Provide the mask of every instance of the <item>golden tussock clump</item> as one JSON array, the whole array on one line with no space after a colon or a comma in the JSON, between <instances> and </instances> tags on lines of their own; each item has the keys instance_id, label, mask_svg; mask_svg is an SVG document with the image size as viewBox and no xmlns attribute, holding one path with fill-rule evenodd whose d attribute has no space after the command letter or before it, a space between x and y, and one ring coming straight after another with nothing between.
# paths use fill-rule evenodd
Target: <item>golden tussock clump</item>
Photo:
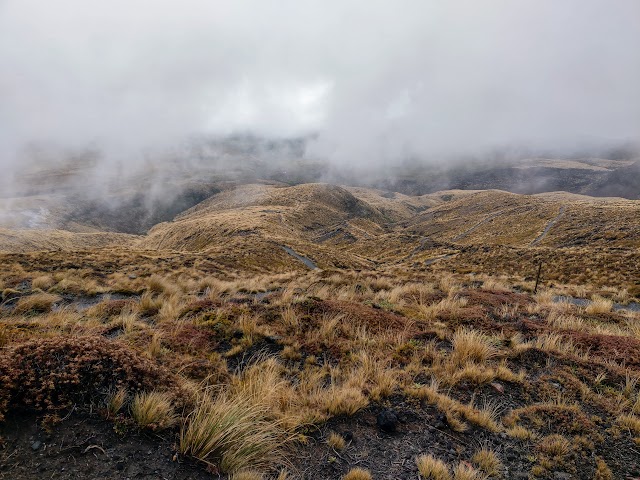
<instances>
[{"instance_id":1,"label":"golden tussock clump","mask_svg":"<svg viewBox=\"0 0 640 480\"><path fill-rule=\"evenodd\" d=\"M368 470L360 468L352 468L346 475L342 477L342 480L372 480L372 475Z\"/></svg>"},{"instance_id":2,"label":"golden tussock clump","mask_svg":"<svg viewBox=\"0 0 640 480\"><path fill-rule=\"evenodd\" d=\"M153 391L151 392L141 392L135 395L132 401L131 408L132 417L140 427L147 428L154 430L161 430L173 426L177 421L177 417L175 414L171 395L166 392L161 392Z\"/></svg>"},{"instance_id":3,"label":"golden tussock clump","mask_svg":"<svg viewBox=\"0 0 640 480\"><path fill-rule=\"evenodd\" d=\"M34 314L48 312L53 308L54 304L60 301L61 297L52 294L44 293L37 293L19 299L15 307L14 312L18 314Z\"/></svg>"},{"instance_id":4,"label":"golden tussock clump","mask_svg":"<svg viewBox=\"0 0 640 480\"><path fill-rule=\"evenodd\" d=\"M416 463L421 477L427 480L451 480L451 475L448 466L442 461L430 455L425 454L416 459Z\"/></svg>"}]
</instances>

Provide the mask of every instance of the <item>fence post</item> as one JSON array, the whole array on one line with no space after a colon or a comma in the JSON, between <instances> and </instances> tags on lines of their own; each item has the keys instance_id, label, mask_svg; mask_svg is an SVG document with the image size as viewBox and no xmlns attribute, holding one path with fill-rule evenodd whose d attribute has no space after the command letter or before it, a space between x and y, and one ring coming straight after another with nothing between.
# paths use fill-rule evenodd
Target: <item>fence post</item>
<instances>
[{"instance_id":1,"label":"fence post","mask_svg":"<svg viewBox=\"0 0 640 480\"><path fill-rule=\"evenodd\" d=\"M533 294L534 293L536 295L538 286L541 273L542 263L542 261L540 261L538 268L535 285Z\"/></svg>"}]
</instances>

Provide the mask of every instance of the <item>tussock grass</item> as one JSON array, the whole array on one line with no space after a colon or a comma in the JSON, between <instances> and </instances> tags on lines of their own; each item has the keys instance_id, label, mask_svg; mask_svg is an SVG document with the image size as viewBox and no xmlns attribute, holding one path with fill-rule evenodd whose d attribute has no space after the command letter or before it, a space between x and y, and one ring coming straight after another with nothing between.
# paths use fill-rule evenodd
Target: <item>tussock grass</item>
<instances>
[{"instance_id":1,"label":"tussock grass","mask_svg":"<svg viewBox=\"0 0 640 480\"><path fill-rule=\"evenodd\" d=\"M372 475L368 470L360 468L352 468L343 478L343 480L372 480Z\"/></svg>"},{"instance_id":2,"label":"tussock grass","mask_svg":"<svg viewBox=\"0 0 640 480\"><path fill-rule=\"evenodd\" d=\"M417 385L410 388L406 391L409 395L420 399L434 405L446 415L448 422L453 429L457 431L465 431L467 427L460 419L461 418L481 427L493 432L499 432L501 428L497 421L499 414L499 406L487 402L482 408L476 408L472 403L468 404L464 404L438 391L439 385L435 378L430 385Z\"/></svg>"},{"instance_id":3,"label":"tussock grass","mask_svg":"<svg viewBox=\"0 0 640 480\"><path fill-rule=\"evenodd\" d=\"M416 458L416 464L421 477L427 480L451 480L451 475L448 466L442 461L432 456L432 455L425 454Z\"/></svg>"},{"instance_id":4,"label":"tussock grass","mask_svg":"<svg viewBox=\"0 0 640 480\"><path fill-rule=\"evenodd\" d=\"M107 414L111 417L114 417L118 415L125 405L127 401L129 396L127 391L123 388L120 388L113 392L108 395L105 403L106 405Z\"/></svg>"},{"instance_id":5,"label":"tussock grass","mask_svg":"<svg viewBox=\"0 0 640 480\"><path fill-rule=\"evenodd\" d=\"M507 435L513 438L523 441L530 441L534 440L538 436L534 432L520 425L516 425L506 430Z\"/></svg>"},{"instance_id":6,"label":"tussock grass","mask_svg":"<svg viewBox=\"0 0 640 480\"><path fill-rule=\"evenodd\" d=\"M541 334L531 342L526 342L517 347L522 350L533 347L545 351L555 352L587 359L588 361L588 353L581 350L569 339L557 333Z\"/></svg>"},{"instance_id":7,"label":"tussock grass","mask_svg":"<svg viewBox=\"0 0 640 480\"><path fill-rule=\"evenodd\" d=\"M617 418L616 423L622 427L627 429L637 435L640 434L640 417L633 414L622 414Z\"/></svg>"},{"instance_id":8,"label":"tussock grass","mask_svg":"<svg viewBox=\"0 0 640 480\"><path fill-rule=\"evenodd\" d=\"M603 314L611 312L613 305L613 301L610 300L597 295L593 295L591 302L585 307L585 314Z\"/></svg>"},{"instance_id":9,"label":"tussock grass","mask_svg":"<svg viewBox=\"0 0 640 480\"><path fill-rule=\"evenodd\" d=\"M61 300L61 297L53 294L45 293L37 293L19 299L14 309L14 313L19 314L39 313L50 312L55 304Z\"/></svg>"},{"instance_id":10,"label":"tussock grass","mask_svg":"<svg viewBox=\"0 0 640 480\"><path fill-rule=\"evenodd\" d=\"M142 294L142 298L105 301L86 310L70 308L55 312L15 314L9 309L1 310L0 347L28 339L95 334L97 345L126 346L124 357L135 354L151 366L163 366L169 372L179 372L180 377L167 383L143 383L143 378L103 385L72 400L72 404L113 392L107 401L108 417L115 418L125 410L132 411L132 400L138 399L137 408L144 411L141 391L179 391L174 400L189 406L180 430L180 450L238 478L259 478L282 457L282 447L292 431L342 415L353 415L369 404L403 392L431 404L444 414L450 427L468 440L477 426L507 435L531 446L539 442L549 423L573 413L559 408L540 415L525 415L522 422L502 416L499 404L478 402L469 392L479 385L499 398L486 383L499 381L516 411L533 406L518 391L539 388L539 400L546 401L559 396L554 382L560 383L567 402L594 403L603 413L604 421L595 426L616 423L615 434L640 431L640 398L636 374L623 375L637 370L637 360L606 359L606 348L619 340L603 338L589 357L578 345L597 340L575 335L570 330L607 336L620 335L632 346L640 334L638 313L589 314L573 304L553 304L553 296L568 293L558 287L538 295L539 304L530 303L531 298L498 283L477 275L441 275L435 266L432 271L379 268L375 271L331 271L276 275L254 275L231 270L205 256L177 256L167 265L152 258L141 260L133 253L117 262L110 251L107 269L114 270L114 264L123 271L91 277L89 271L51 273L54 284L49 291L84 292L85 278L89 289ZM489 450L481 449L470 460L477 469L443 464L449 479L491 475L500 470L499 459ZM55 272L51 262L36 273L6 276L8 286L15 287L22 278L34 278L33 288L46 288L34 280L44 271ZM344 440L336 432L324 439L337 452L346 447ZM595 293L614 299L614 290L593 287L581 299ZM541 462L553 463L548 452L536 449ZM529 320L541 328L521 329L518 323ZM201 388L215 385L216 396L203 395ZM482 319L471 327L459 328L477 314ZM578 357L573 371L562 354ZM109 356L101 354L98 364L110 368ZM584 442L596 441L598 433L585 432ZM221 273L219 279L201 275L208 269ZM415 384L431 376L435 380L429 385ZM253 298L254 292L271 292L267 297ZM544 374L531 370L532 362L539 364ZM25 295L20 285L10 297ZM73 359L91 353L74 351ZM595 365L607 375L595 376ZM531 290L533 282L520 279Z\"/></svg>"},{"instance_id":11,"label":"tussock grass","mask_svg":"<svg viewBox=\"0 0 640 480\"><path fill-rule=\"evenodd\" d=\"M54 279L51 275L41 275L33 279L31 284L34 289L48 290L50 288L56 283Z\"/></svg>"},{"instance_id":12,"label":"tussock grass","mask_svg":"<svg viewBox=\"0 0 640 480\"><path fill-rule=\"evenodd\" d=\"M258 360L241 374L233 377L228 388L228 394L247 399L253 404L261 406L273 416L278 418L282 424L291 427L295 427L305 422L294 406L298 394L288 380L283 378L286 372L284 367L273 357L266 357Z\"/></svg>"},{"instance_id":13,"label":"tussock grass","mask_svg":"<svg viewBox=\"0 0 640 480\"><path fill-rule=\"evenodd\" d=\"M343 450L346 446L346 440L339 434L332 431L327 440L327 444L332 448L338 451Z\"/></svg>"},{"instance_id":14,"label":"tussock grass","mask_svg":"<svg viewBox=\"0 0 640 480\"><path fill-rule=\"evenodd\" d=\"M430 304L426 303L419 303L417 307L421 318L428 321L433 320L441 313L446 312L454 313L467 305L468 301L465 297L451 296L443 299L435 303Z\"/></svg>"},{"instance_id":15,"label":"tussock grass","mask_svg":"<svg viewBox=\"0 0 640 480\"><path fill-rule=\"evenodd\" d=\"M2 324L0 324L0 348L4 347L5 345L9 343L10 337L9 330L6 325Z\"/></svg>"},{"instance_id":16,"label":"tussock grass","mask_svg":"<svg viewBox=\"0 0 640 480\"><path fill-rule=\"evenodd\" d=\"M146 348L145 352L148 356L152 358L156 358L160 356L163 352L162 339L162 333L154 333L151 338L151 340Z\"/></svg>"},{"instance_id":17,"label":"tussock grass","mask_svg":"<svg viewBox=\"0 0 640 480\"><path fill-rule=\"evenodd\" d=\"M612 472L606 463L602 458L596 458L596 470L594 474L594 480L615 480Z\"/></svg>"},{"instance_id":18,"label":"tussock grass","mask_svg":"<svg viewBox=\"0 0 640 480\"><path fill-rule=\"evenodd\" d=\"M497 354L497 350L486 335L471 329L463 328L456 331L452 337L451 341L453 349L451 356L451 360L455 365L462 366L468 363L484 363Z\"/></svg>"},{"instance_id":19,"label":"tussock grass","mask_svg":"<svg viewBox=\"0 0 640 480\"><path fill-rule=\"evenodd\" d=\"M553 457L565 457L571 450L571 443L564 436L556 434L543 437L537 445L537 449L541 452Z\"/></svg>"},{"instance_id":20,"label":"tussock grass","mask_svg":"<svg viewBox=\"0 0 640 480\"><path fill-rule=\"evenodd\" d=\"M552 307L557 303L554 301L555 293L551 290L544 290L534 295L535 302L539 305Z\"/></svg>"},{"instance_id":21,"label":"tussock grass","mask_svg":"<svg viewBox=\"0 0 640 480\"><path fill-rule=\"evenodd\" d=\"M268 411L264 406L254 404L248 399L240 396L230 397L223 395L213 398L204 394L195 408L186 418L180 431L179 450L181 454L191 456L225 472L232 472L249 468L262 469L278 461L282 455L282 447L288 438L279 421L268 419Z\"/></svg>"},{"instance_id":22,"label":"tussock grass","mask_svg":"<svg viewBox=\"0 0 640 480\"><path fill-rule=\"evenodd\" d=\"M259 472L251 470L245 470L247 471L242 471L234 473L228 476L228 480L262 480L265 478L263 474Z\"/></svg>"},{"instance_id":23,"label":"tussock grass","mask_svg":"<svg viewBox=\"0 0 640 480\"><path fill-rule=\"evenodd\" d=\"M139 301L138 307L138 311L141 315L145 315L149 316L156 315L160 311L163 306L164 302L161 297L156 297L152 294L146 291L141 297Z\"/></svg>"},{"instance_id":24,"label":"tussock grass","mask_svg":"<svg viewBox=\"0 0 640 480\"><path fill-rule=\"evenodd\" d=\"M150 428L154 430L159 430L167 428L174 425L177 420L172 402L171 396L165 392L151 391L153 392L142 392L135 395L132 401L131 408L132 416L138 425L144 428Z\"/></svg>"},{"instance_id":25,"label":"tussock grass","mask_svg":"<svg viewBox=\"0 0 640 480\"><path fill-rule=\"evenodd\" d=\"M293 308L288 304L283 310L282 308L281 317L285 325L290 328L294 329L298 328L300 324L297 314Z\"/></svg>"},{"instance_id":26,"label":"tussock grass","mask_svg":"<svg viewBox=\"0 0 640 480\"><path fill-rule=\"evenodd\" d=\"M483 480L487 477L467 463L459 463L456 467L453 472L453 480Z\"/></svg>"},{"instance_id":27,"label":"tussock grass","mask_svg":"<svg viewBox=\"0 0 640 480\"><path fill-rule=\"evenodd\" d=\"M362 392L360 388L353 387L347 385L333 386L325 393L328 397L326 401L326 412L333 416L342 415L353 415L368 405L369 401Z\"/></svg>"},{"instance_id":28,"label":"tussock grass","mask_svg":"<svg viewBox=\"0 0 640 480\"><path fill-rule=\"evenodd\" d=\"M502 468L502 465L497 455L491 450L486 447L484 447L476 452L475 452L471 460L483 473L489 476L498 476Z\"/></svg>"}]
</instances>

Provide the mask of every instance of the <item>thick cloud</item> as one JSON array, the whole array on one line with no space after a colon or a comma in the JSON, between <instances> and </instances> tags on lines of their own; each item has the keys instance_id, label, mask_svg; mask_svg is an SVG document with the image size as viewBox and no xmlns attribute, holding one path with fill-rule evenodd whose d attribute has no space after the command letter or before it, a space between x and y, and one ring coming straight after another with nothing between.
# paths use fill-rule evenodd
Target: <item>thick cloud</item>
<instances>
[{"instance_id":1,"label":"thick cloud","mask_svg":"<svg viewBox=\"0 0 640 480\"><path fill-rule=\"evenodd\" d=\"M147 0L5 0L0 2L0 159L5 178L20 165L24 146L35 141L53 150L90 147L103 149L106 167L116 161L133 163L143 152L160 151L193 134L226 134L244 130L271 137L319 132L308 153L341 164L388 163L411 157L433 160L453 154L474 154L504 144L553 148L622 140L637 140L640 135L640 48L640 3L636 0L459 0L371 1Z\"/></svg>"}]
</instances>

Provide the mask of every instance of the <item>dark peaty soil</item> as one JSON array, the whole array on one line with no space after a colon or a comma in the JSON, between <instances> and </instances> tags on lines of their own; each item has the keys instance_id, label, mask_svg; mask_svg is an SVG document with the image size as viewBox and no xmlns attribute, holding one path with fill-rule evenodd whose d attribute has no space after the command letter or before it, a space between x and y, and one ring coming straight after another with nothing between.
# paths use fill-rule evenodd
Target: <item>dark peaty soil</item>
<instances>
[{"instance_id":1,"label":"dark peaty soil","mask_svg":"<svg viewBox=\"0 0 640 480\"><path fill-rule=\"evenodd\" d=\"M87 415L73 415L48 433L40 427L35 415L14 413L0 427L0 479L17 480L49 479L70 480L110 480L138 479L145 480L190 480L211 479L212 475L201 466L190 462L173 460L175 436L169 433L166 437L129 431L122 437L114 431L113 424L97 416Z\"/></svg>"},{"instance_id":2,"label":"dark peaty soil","mask_svg":"<svg viewBox=\"0 0 640 480\"><path fill-rule=\"evenodd\" d=\"M469 462L474 452L482 446L488 446L498 453L508 466L505 479L526 479L532 464L527 458L528 452L525 446L502 435L474 428L461 434L455 432L448 427L442 414L435 407L415 405L395 397L387 406L373 405L351 417L337 417L330 420L311 435L311 442L294 460L297 478L308 480L333 480L341 478L352 468L357 467L368 469L376 480L419 479L415 458L424 453L432 454L452 465L462 462ZM399 419L396 431L388 433L381 430L377 420L379 414L390 407ZM344 451L335 451L325 442L331 432L340 433L348 442Z\"/></svg>"}]
</instances>

